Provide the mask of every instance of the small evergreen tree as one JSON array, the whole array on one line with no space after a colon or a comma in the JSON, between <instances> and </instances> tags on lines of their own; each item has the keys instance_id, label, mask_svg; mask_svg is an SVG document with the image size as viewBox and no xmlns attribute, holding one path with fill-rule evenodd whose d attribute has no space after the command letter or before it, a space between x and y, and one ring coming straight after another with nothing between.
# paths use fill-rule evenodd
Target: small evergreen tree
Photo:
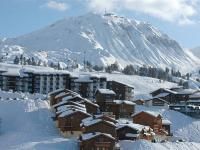
<instances>
[{"instance_id":1,"label":"small evergreen tree","mask_svg":"<svg viewBox=\"0 0 200 150\"><path fill-rule=\"evenodd\" d=\"M129 75L133 75L135 73L135 69L134 69L133 65L127 65L123 70L122 72L125 74Z\"/></svg>"},{"instance_id":2,"label":"small evergreen tree","mask_svg":"<svg viewBox=\"0 0 200 150\"><path fill-rule=\"evenodd\" d=\"M96 65L92 67L94 68L93 69L96 71L102 71L103 69L103 67L101 66Z\"/></svg>"},{"instance_id":3,"label":"small evergreen tree","mask_svg":"<svg viewBox=\"0 0 200 150\"><path fill-rule=\"evenodd\" d=\"M13 62L15 64L19 64L20 60L18 56L16 56Z\"/></svg>"}]
</instances>

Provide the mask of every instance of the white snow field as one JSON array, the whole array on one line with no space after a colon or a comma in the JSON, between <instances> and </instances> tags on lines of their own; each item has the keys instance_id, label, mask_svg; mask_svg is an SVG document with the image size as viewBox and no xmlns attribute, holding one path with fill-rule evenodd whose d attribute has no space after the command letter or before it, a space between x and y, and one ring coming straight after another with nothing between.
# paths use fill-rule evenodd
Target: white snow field
<instances>
[{"instance_id":1,"label":"white snow field","mask_svg":"<svg viewBox=\"0 0 200 150\"><path fill-rule=\"evenodd\" d=\"M65 139L60 136L58 131L55 127L54 123L51 118L51 115L48 102L44 100L36 100L29 99L25 100L0 100L0 116L1 120L0 135L0 149L3 150L46 150L44 149L53 150L59 149L68 150L66 149L73 150L77 150L77 142L69 139Z\"/></svg>"},{"instance_id":2,"label":"white snow field","mask_svg":"<svg viewBox=\"0 0 200 150\"><path fill-rule=\"evenodd\" d=\"M149 77L143 77L136 75L125 75L121 73L111 73L113 74L105 73L98 73L98 75L107 77L107 80L116 80L116 81L124 83L129 85L134 86L134 99L146 99L151 97L151 95L149 93L159 88L169 88L177 86L177 84L175 83L164 81L162 79L161 83L159 79L157 79Z\"/></svg>"},{"instance_id":3,"label":"white snow field","mask_svg":"<svg viewBox=\"0 0 200 150\"><path fill-rule=\"evenodd\" d=\"M6 92L0 91L0 116L1 120L0 131L0 149L5 150L78 150L78 142L74 139L66 139L59 135L59 133L55 126L55 125L51 118L51 114L50 107L45 95L34 94L34 95L23 93L18 93ZM200 121L193 119L178 112L173 111L160 108L149 108L142 106L137 106L136 109L137 112L143 110L153 111L155 113L161 113L164 118L169 119L172 123L172 130L175 136L186 140L186 142L175 142L157 143L153 143L141 140L136 142L128 141L121 141L120 144L122 150L184 150L200 150ZM160 87L171 87L176 85L176 84L165 82L160 83L159 80L145 77L133 76L129 76L118 74L104 74L104 75L111 79L115 79L119 81L128 83L135 86L135 91L136 97L146 96L151 91Z\"/></svg>"}]
</instances>

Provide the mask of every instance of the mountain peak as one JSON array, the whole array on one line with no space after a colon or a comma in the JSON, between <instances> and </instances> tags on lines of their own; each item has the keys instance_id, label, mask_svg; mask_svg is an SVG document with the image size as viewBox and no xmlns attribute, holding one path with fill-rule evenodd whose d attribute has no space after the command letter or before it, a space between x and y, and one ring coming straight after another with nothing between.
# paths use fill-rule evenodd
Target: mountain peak
<instances>
[{"instance_id":1,"label":"mountain peak","mask_svg":"<svg viewBox=\"0 0 200 150\"><path fill-rule=\"evenodd\" d=\"M46 61L58 61L67 63L67 60L75 60L82 64L84 55L85 53L85 58L94 65L108 65L117 61L121 66L125 66L129 64L137 65L141 65L145 64L158 67L174 67L181 69L183 65L191 67L196 65L196 62L186 54L178 43L170 38L165 34L161 32L150 24L145 22L141 22L130 19L111 13L102 14L92 13L88 13L81 16L64 19L57 22L49 26L34 32L15 38L11 38L3 43L9 45L18 45L24 48L24 53ZM14 55L11 51L10 53Z\"/></svg>"}]
</instances>

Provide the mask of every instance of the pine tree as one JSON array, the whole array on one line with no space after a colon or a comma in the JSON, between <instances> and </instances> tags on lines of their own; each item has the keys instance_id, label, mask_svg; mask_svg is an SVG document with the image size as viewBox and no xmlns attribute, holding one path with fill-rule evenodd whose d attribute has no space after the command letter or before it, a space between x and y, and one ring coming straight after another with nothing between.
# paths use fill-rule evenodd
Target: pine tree
<instances>
[{"instance_id":1,"label":"pine tree","mask_svg":"<svg viewBox=\"0 0 200 150\"><path fill-rule=\"evenodd\" d=\"M28 58L27 63L28 65L32 65L32 62L30 58Z\"/></svg>"},{"instance_id":2,"label":"pine tree","mask_svg":"<svg viewBox=\"0 0 200 150\"><path fill-rule=\"evenodd\" d=\"M32 65L36 66L37 64L33 56L31 59L32 63Z\"/></svg>"},{"instance_id":3,"label":"pine tree","mask_svg":"<svg viewBox=\"0 0 200 150\"><path fill-rule=\"evenodd\" d=\"M20 58L20 63L22 66L23 62L23 55L21 53Z\"/></svg>"},{"instance_id":4,"label":"pine tree","mask_svg":"<svg viewBox=\"0 0 200 150\"><path fill-rule=\"evenodd\" d=\"M16 56L13 62L15 64L19 64L20 60L18 56Z\"/></svg>"}]
</instances>

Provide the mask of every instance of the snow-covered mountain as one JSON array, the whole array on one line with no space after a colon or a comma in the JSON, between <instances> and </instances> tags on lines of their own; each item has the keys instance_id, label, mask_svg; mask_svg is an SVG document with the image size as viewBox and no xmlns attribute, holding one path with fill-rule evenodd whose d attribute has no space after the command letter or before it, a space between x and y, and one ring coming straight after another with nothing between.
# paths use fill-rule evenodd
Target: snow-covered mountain
<instances>
[{"instance_id":1,"label":"snow-covered mountain","mask_svg":"<svg viewBox=\"0 0 200 150\"><path fill-rule=\"evenodd\" d=\"M200 58L200 47L198 47L191 50L191 52L196 56L199 58Z\"/></svg>"},{"instance_id":2,"label":"snow-covered mountain","mask_svg":"<svg viewBox=\"0 0 200 150\"><path fill-rule=\"evenodd\" d=\"M67 63L70 61L76 61L81 64L83 63L84 55L85 53L85 59L89 61L93 64L106 65L113 63L117 61L122 67L128 64L141 65L145 64L162 67L174 67L178 69L188 68L186 67L193 68L190 66L196 66L197 62L186 53L176 41L171 39L165 34L161 32L150 24L149 23L141 22L131 19L129 19L112 14L108 14L100 15L92 13L87 14L82 16L66 18L37 31L14 38L6 39L1 41L0 48L3 53L8 52L5 56L8 60L13 57L16 53L23 53L29 56L33 56L44 61L53 61L58 62L58 61Z\"/></svg>"}]
</instances>

